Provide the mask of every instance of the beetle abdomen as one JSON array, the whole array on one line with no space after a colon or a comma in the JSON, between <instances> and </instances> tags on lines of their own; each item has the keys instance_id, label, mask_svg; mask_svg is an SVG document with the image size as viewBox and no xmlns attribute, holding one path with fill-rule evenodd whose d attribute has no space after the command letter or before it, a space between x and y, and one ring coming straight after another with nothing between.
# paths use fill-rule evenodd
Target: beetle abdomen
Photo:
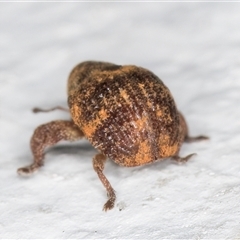
<instances>
[{"instance_id":1,"label":"beetle abdomen","mask_svg":"<svg viewBox=\"0 0 240 240\"><path fill-rule=\"evenodd\" d=\"M179 145L179 116L173 99L168 89L159 78L149 71L145 69L134 66L124 66L110 65L107 63L106 69L102 68L96 70L85 76L75 90L72 89L69 98L69 104L74 122L78 125L92 145L119 164L125 166L134 166L141 165L152 162L158 159L174 155L178 151Z\"/></svg>"}]
</instances>

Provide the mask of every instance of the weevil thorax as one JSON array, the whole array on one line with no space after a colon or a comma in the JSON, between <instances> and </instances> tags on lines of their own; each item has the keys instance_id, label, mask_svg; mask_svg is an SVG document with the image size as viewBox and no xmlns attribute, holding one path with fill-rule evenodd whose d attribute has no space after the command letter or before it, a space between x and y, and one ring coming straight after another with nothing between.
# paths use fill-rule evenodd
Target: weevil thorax
<instances>
[{"instance_id":1,"label":"weevil thorax","mask_svg":"<svg viewBox=\"0 0 240 240\"><path fill-rule=\"evenodd\" d=\"M179 115L173 98L169 90L158 77L146 69L134 66L121 66L109 63L88 61L90 62L84 62L75 67L71 73L68 82L68 102L73 120L83 132L92 145L117 163L124 166L136 166L150 163L159 159L171 156L177 153L183 141L183 137L181 132Z\"/></svg>"}]
</instances>

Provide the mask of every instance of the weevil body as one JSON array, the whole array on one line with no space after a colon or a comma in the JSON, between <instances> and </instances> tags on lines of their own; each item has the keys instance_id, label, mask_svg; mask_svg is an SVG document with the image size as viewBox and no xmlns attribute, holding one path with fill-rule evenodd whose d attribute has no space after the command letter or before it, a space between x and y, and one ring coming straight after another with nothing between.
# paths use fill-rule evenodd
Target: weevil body
<instances>
[{"instance_id":1,"label":"weevil body","mask_svg":"<svg viewBox=\"0 0 240 240\"><path fill-rule=\"evenodd\" d=\"M193 154L183 158L179 157L179 151L182 144L185 141L189 142L207 139L205 136L189 137L188 132L187 125L183 117L177 109L173 98L169 90L159 78L147 69L130 65L122 66L104 62L87 61L80 64L75 67L70 74L68 81L68 103L72 119L71 121L55 121L39 126L35 131L31 140L31 147L34 157L34 163L27 167L18 169L18 173L22 175L30 174L43 165L44 149L55 144L61 140L75 141L85 136L89 141L99 152L93 159L93 168L97 173L107 192L109 198L103 208L105 211L113 208L116 197L113 189L109 181L103 173L104 165L107 158L111 159L121 166L132 167L147 164L170 157L175 160L181 162L187 161Z\"/></svg>"}]
</instances>

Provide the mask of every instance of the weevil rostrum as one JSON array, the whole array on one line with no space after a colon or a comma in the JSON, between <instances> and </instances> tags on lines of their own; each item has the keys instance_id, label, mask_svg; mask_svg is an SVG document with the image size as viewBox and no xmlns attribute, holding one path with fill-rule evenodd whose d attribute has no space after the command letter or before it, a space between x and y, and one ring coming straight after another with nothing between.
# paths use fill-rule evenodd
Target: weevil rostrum
<instances>
[{"instance_id":1,"label":"weevil rostrum","mask_svg":"<svg viewBox=\"0 0 240 240\"><path fill-rule=\"evenodd\" d=\"M70 74L68 81L67 91L68 95L68 104L72 120L66 121L61 119L38 126L34 132L30 142L31 149L34 157L34 161L31 165L18 169L19 175L29 175L43 166L44 152L46 148L54 145L62 140L74 141L85 137L100 152L93 157L93 167L107 192L108 199L103 208L106 212L114 207L116 197L115 192L109 181L103 173L105 163L107 158L111 159L116 163L122 166L129 167L139 166L152 163L156 161L171 158L178 162L186 162L193 154L183 157L179 157L179 151L183 142L190 142L208 139L206 136L190 137L188 134L188 130L186 122L183 116L178 110L170 91L158 77L150 71L141 67L130 65L121 66L105 62L87 61L81 63L74 68Z\"/></svg>"}]
</instances>

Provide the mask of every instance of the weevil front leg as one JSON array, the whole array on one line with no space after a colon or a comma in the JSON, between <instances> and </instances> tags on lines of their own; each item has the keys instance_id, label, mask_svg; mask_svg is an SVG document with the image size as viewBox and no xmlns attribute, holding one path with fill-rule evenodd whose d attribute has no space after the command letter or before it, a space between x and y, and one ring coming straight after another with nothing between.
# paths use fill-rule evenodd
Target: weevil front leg
<instances>
[{"instance_id":1,"label":"weevil front leg","mask_svg":"<svg viewBox=\"0 0 240 240\"><path fill-rule=\"evenodd\" d=\"M32 109L32 110L34 113L45 112L49 112L57 110L66 111L64 112L69 112L69 109L64 107L58 106L48 109L37 108L37 107Z\"/></svg>"},{"instance_id":2,"label":"weevil front leg","mask_svg":"<svg viewBox=\"0 0 240 240\"><path fill-rule=\"evenodd\" d=\"M93 158L93 167L94 169L97 173L99 178L106 189L107 193L109 199L108 200L105 204L103 208L104 212L105 211L112 209L114 206L116 198L115 192L110 183L104 174L103 175L104 165L105 163L107 158L104 154L100 153Z\"/></svg>"},{"instance_id":3,"label":"weevil front leg","mask_svg":"<svg viewBox=\"0 0 240 240\"><path fill-rule=\"evenodd\" d=\"M74 121L67 121L60 120L56 121L53 121L46 124L40 125L34 132L30 142L30 146L34 157L34 161L31 165L24 167L18 169L17 171L19 175L29 175L38 170L44 164L43 159L44 161L44 150L48 147L50 147L62 140L73 141L83 138L84 136L83 132L72 122Z\"/></svg>"}]
</instances>

